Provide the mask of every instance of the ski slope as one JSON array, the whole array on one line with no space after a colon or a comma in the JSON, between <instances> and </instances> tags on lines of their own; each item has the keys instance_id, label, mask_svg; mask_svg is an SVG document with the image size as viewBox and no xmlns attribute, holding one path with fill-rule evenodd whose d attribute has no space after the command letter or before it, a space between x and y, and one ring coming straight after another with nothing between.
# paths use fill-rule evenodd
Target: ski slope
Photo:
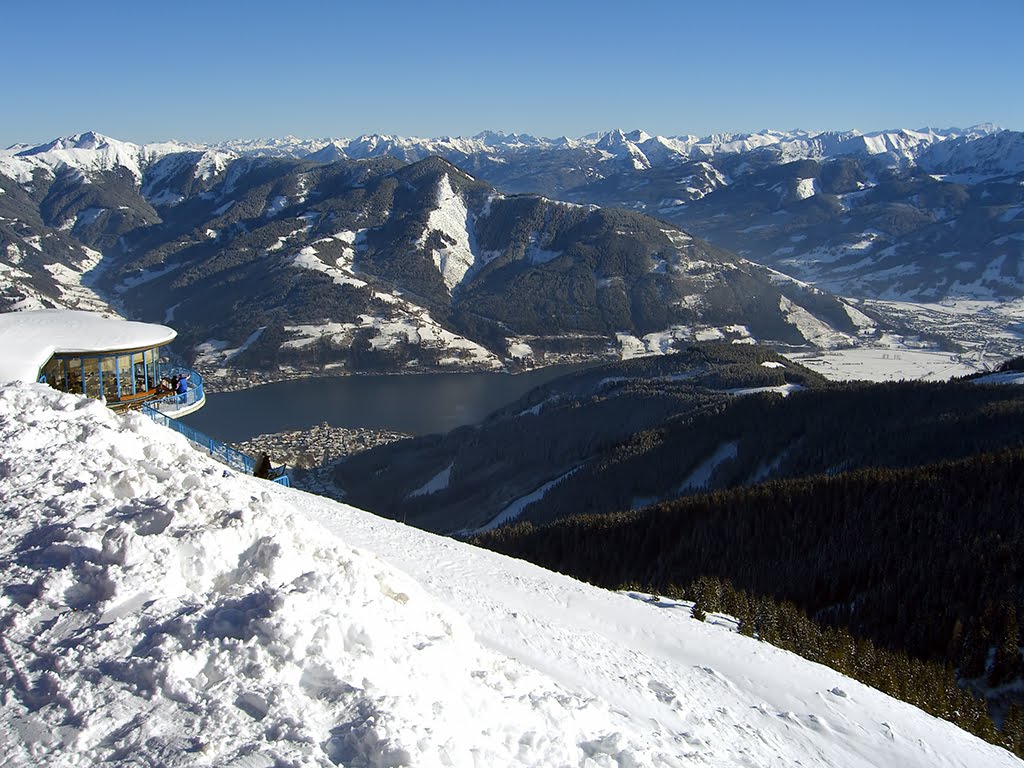
<instances>
[{"instance_id":1,"label":"ski slope","mask_svg":"<svg viewBox=\"0 0 1024 768\"><path fill-rule=\"evenodd\" d=\"M1018 759L914 708L793 655L689 617L684 612L597 589L525 563L419 531L325 499L235 474L192 450L182 438L135 415L116 416L95 402L25 383L0 387L0 505L2 509L0 621L0 764L7 766L368 766L817 766L1019 766Z\"/></svg>"}]
</instances>

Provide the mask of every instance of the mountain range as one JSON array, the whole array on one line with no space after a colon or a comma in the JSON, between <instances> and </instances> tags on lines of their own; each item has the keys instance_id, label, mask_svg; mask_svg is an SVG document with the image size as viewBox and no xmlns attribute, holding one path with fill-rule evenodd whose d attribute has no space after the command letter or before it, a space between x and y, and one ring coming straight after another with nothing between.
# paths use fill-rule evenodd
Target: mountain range
<instances>
[{"instance_id":1,"label":"mountain range","mask_svg":"<svg viewBox=\"0 0 1024 768\"><path fill-rule=\"evenodd\" d=\"M6 153L0 160L0 236L7 255L3 294L7 308L52 304L100 305L104 299L134 318L175 323L186 356L206 368L403 370L421 366L502 367L584 357L617 357L670 351L680 343L706 337L797 345L849 344L877 329L871 318L831 295L713 246L667 222L633 211L561 202L538 195L503 193L437 155L407 164L391 156L318 161L175 145L136 146L91 133Z\"/></svg>"},{"instance_id":2,"label":"mountain range","mask_svg":"<svg viewBox=\"0 0 1024 768\"><path fill-rule=\"evenodd\" d=\"M110 308L180 327L183 354L201 368L402 370L420 366L498 368L593 356L626 356L670 350L687 341L720 338L822 346L854 344L895 326L891 315L860 300L943 301L966 299L1003 303L1024 297L1024 135L985 125L967 129L837 133L800 131L670 137L613 131L570 140L488 132L469 138L360 137L351 139L233 141L207 146L170 142L138 146L91 132L0 152L0 300L5 308L52 305ZM921 323L901 331L909 334L931 331ZM841 302L827 292L859 300Z\"/></svg>"},{"instance_id":3,"label":"mountain range","mask_svg":"<svg viewBox=\"0 0 1024 768\"><path fill-rule=\"evenodd\" d=\"M286 152L315 159L356 158L388 155L408 162L436 153L506 192L532 192L579 203L629 208L667 219L716 244L845 296L924 301L962 298L1000 300L1019 296L1024 286L1020 269L1024 204L1024 134L982 125L966 129L895 130L864 134L857 132L765 131L753 134L666 137L617 130L576 139L541 139L521 134L482 133L471 138L421 139L381 136L301 142L231 142L221 147L232 152Z\"/></svg>"}]
</instances>

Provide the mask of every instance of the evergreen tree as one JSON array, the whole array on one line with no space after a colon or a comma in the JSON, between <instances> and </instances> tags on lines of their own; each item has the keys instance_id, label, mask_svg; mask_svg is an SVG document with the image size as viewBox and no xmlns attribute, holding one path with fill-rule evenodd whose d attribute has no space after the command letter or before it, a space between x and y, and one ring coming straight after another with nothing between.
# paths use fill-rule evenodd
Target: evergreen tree
<instances>
[{"instance_id":1,"label":"evergreen tree","mask_svg":"<svg viewBox=\"0 0 1024 768\"><path fill-rule=\"evenodd\" d=\"M699 600L695 600L691 608L691 617L702 622L706 620L706 613Z\"/></svg>"},{"instance_id":2,"label":"evergreen tree","mask_svg":"<svg viewBox=\"0 0 1024 768\"><path fill-rule=\"evenodd\" d=\"M738 620L738 632L743 635L753 638L755 631L755 619L750 599L744 591L737 592L737 606L736 617Z\"/></svg>"},{"instance_id":3,"label":"evergreen tree","mask_svg":"<svg viewBox=\"0 0 1024 768\"><path fill-rule=\"evenodd\" d=\"M1024 707L1018 704L1012 704L1009 709L1003 721L1001 732L1001 739L1004 746L1008 749L1019 755L1024 751Z\"/></svg>"},{"instance_id":4,"label":"evergreen tree","mask_svg":"<svg viewBox=\"0 0 1024 768\"><path fill-rule=\"evenodd\" d=\"M965 632L959 660L960 677L968 679L978 678L985 674L990 643L988 632L979 619L973 617Z\"/></svg>"},{"instance_id":5,"label":"evergreen tree","mask_svg":"<svg viewBox=\"0 0 1024 768\"><path fill-rule=\"evenodd\" d=\"M992 665L988 675L989 683L993 686L998 686L1013 680L1019 676L1021 666L1019 646L1019 635L1016 608L1012 604L1004 603L1001 607L1001 624Z\"/></svg>"}]
</instances>

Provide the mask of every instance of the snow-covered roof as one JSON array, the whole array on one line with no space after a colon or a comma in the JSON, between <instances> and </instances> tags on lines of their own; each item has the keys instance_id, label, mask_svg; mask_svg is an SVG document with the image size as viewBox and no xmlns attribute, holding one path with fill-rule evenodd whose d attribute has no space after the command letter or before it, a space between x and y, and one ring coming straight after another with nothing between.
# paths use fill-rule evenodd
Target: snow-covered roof
<instances>
[{"instance_id":1,"label":"snow-covered roof","mask_svg":"<svg viewBox=\"0 0 1024 768\"><path fill-rule=\"evenodd\" d=\"M0 314L0 382L15 381L35 381L41 368L54 353L98 353L147 348L169 343L176 337L176 331L166 326L112 318L85 311L54 309L40 310Z\"/></svg>"}]
</instances>

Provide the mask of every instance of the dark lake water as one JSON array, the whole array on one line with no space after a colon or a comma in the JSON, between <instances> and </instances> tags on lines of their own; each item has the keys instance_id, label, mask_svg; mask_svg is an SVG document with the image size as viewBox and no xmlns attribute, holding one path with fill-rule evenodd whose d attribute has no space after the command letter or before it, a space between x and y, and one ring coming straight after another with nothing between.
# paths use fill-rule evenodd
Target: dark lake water
<instances>
[{"instance_id":1,"label":"dark lake water","mask_svg":"<svg viewBox=\"0 0 1024 768\"><path fill-rule=\"evenodd\" d=\"M499 373L442 373L397 375L359 375L278 382L236 392L207 394L207 403L202 409L184 418L184 422L222 441L238 442L260 434L309 428L327 421L331 426L377 428L419 435L448 431L458 426L476 423L495 410L517 399L534 387L586 366L560 365L514 375Z\"/></svg>"}]
</instances>

